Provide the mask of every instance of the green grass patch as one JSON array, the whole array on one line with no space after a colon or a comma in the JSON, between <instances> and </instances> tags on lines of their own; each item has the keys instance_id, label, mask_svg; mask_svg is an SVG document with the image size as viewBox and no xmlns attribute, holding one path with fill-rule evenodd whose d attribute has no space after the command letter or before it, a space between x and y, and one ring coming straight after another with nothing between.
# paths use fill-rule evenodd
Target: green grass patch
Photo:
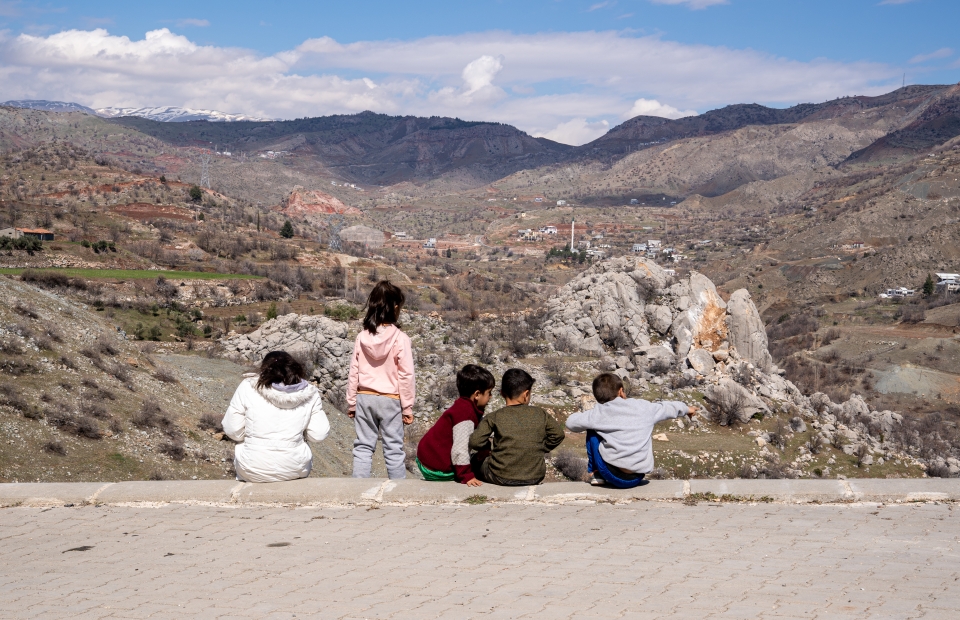
<instances>
[{"instance_id":1,"label":"green grass patch","mask_svg":"<svg viewBox=\"0 0 960 620\"><path fill-rule=\"evenodd\" d=\"M472 495L463 500L464 503L471 505L480 505L488 503L488 497L484 495Z\"/></svg>"},{"instance_id":2,"label":"green grass patch","mask_svg":"<svg viewBox=\"0 0 960 620\"><path fill-rule=\"evenodd\" d=\"M261 276L242 274L228 274L208 272L155 270L90 269L75 268L58 268L54 269L36 269L30 270L45 273L55 273L70 277L75 277L87 279L109 279L124 280L151 279L161 276L171 279L199 279L206 280L229 279L261 279ZM27 269L21 268L0 268L0 275L21 275Z\"/></svg>"}]
</instances>

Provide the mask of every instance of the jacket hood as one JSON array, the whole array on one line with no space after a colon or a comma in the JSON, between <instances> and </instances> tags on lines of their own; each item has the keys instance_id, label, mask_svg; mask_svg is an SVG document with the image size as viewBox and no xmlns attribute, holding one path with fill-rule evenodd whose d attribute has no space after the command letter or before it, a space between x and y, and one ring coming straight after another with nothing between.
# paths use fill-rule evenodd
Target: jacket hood
<instances>
[{"instance_id":1,"label":"jacket hood","mask_svg":"<svg viewBox=\"0 0 960 620\"><path fill-rule=\"evenodd\" d=\"M369 360L376 361L380 361L386 359L393 348L395 340L401 332L396 326L391 324L389 325L380 326L376 334L372 334L366 330L361 331L358 337L358 341L364 354Z\"/></svg>"},{"instance_id":2,"label":"jacket hood","mask_svg":"<svg viewBox=\"0 0 960 620\"><path fill-rule=\"evenodd\" d=\"M304 404L310 400L316 395L318 391L316 387L304 380L294 386L283 386L282 390L271 387L266 387L260 388L256 387L256 376L250 380L259 395L276 407L282 409L292 409Z\"/></svg>"}]
</instances>

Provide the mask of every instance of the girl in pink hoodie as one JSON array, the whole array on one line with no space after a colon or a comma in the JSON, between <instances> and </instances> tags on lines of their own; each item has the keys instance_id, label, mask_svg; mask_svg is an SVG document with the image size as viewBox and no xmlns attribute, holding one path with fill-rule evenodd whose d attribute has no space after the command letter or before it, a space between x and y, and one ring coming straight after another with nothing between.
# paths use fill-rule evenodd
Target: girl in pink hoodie
<instances>
[{"instance_id":1,"label":"girl in pink hoodie","mask_svg":"<svg viewBox=\"0 0 960 620\"><path fill-rule=\"evenodd\" d=\"M394 479L405 478L404 425L413 422L412 408L415 395L415 382L411 340L396 325L405 300L402 290L385 279L375 286L369 297L362 331L357 336L351 361L347 390L348 415L354 419L357 437L353 449L353 478L370 478L371 465L379 434L383 442L383 452L389 478Z\"/></svg>"}]
</instances>

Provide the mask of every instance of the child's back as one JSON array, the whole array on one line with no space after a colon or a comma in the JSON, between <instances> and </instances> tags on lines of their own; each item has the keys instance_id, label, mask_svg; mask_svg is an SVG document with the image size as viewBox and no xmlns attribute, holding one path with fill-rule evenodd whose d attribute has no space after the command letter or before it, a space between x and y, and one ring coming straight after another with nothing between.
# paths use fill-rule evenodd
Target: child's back
<instances>
[{"instance_id":1,"label":"child's back","mask_svg":"<svg viewBox=\"0 0 960 620\"><path fill-rule=\"evenodd\" d=\"M504 407L484 417L470 439L470 449L475 450L485 449L492 435L493 440L490 455L484 462L484 471L492 482L502 484L538 484L546 474L544 455L559 446L564 438L564 428L543 409L524 404L518 404Z\"/></svg>"},{"instance_id":2,"label":"child's back","mask_svg":"<svg viewBox=\"0 0 960 620\"><path fill-rule=\"evenodd\" d=\"M635 474L646 474L653 470L654 464L652 445L652 433L656 423L687 414L689 406L681 402L652 402L640 399L616 398L586 411L572 414L567 420L566 427L573 432L593 431L600 435L600 453L606 463Z\"/></svg>"}]
</instances>

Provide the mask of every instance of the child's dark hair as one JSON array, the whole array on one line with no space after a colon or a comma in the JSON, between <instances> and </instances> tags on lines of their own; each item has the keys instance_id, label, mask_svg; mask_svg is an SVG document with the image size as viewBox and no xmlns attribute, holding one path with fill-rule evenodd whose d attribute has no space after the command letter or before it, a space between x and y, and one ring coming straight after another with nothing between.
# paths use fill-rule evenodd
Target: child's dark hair
<instances>
[{"instance_id":1,"label":"child's dark hair","mask_svg":"<svg viewBox=\"0 0 960 620\"><path fill-rule=\"evenodd\" d=\"M272 351L265 356L261 363L257 388L269 387L273 384L295 385L305 378L305 371L302 364L285 351Z\"/></svg>"},{"instance_id":2,"label":"child's dark hair","mask_svg":"<svg viewBox=\"0 0 960 620\"><path fill-rule=\"evenodd\" d=\"M376 334L379 325L388 324L396 324L405 301L405 296L402 290L387 280L382 280L375 285L368 298L366 315L363 321L363 328L371 333Z\"/></svg>"},{"instance_id":3,"label":"child's dark hair","mask_svg":"<svg viewBox=\"0 0 960 620\"><path fill-rule=\"evenodd\" d=\"M622 379L618 376L612 373L605 372L597 376L592 383L592 390L595 400L601 404L612 401L619 396L619 392L623 387Z\"/></svg>"},{"instance_id":4,"label":"child's dark hair","mask_svg":"<svg viewBox=\"0 0 960 620\"><path fill-rule=\"evenodd\" d=\"M486 369L478 365L472 364L466 364L457 374L456 381L459 397L468 398L478 391L482 393L493 388L496 383L494 376Z\"/></svg>"},{"instance_id":5,"label":"child's dark hair","mask_svg":"<svg viewBox=\"0 0 960 620\"><path fill-rule=\"evenodd\" d=\"M528 390L531 390L536 380L532 376L522 369L511 368L504 373L501 386L501 394L504 398L515 399Z\"/></svg>"}]
</instances>

